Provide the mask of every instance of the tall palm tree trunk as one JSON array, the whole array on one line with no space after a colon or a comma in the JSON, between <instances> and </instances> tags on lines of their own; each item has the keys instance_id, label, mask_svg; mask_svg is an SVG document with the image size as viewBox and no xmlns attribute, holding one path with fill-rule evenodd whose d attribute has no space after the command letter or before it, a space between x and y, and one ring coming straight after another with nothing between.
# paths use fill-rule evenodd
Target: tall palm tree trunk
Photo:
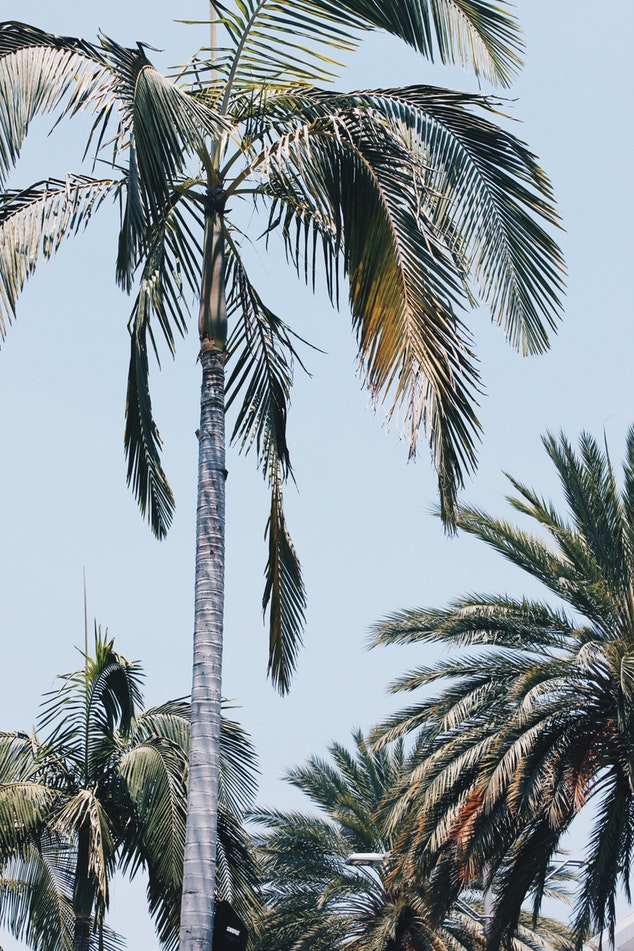
<instances>
[{"instance_id":1,"label":"tall palm tree trunk","mask_svg":"<svg viewBox=\"0 0 634 951\"><path fill-rule=\"evenodd\" d=\"M226 318L224 275L223 230L221 217L211 202L206 224L202 282L200 324L202 377L199 443L195 586L194 647L186 837L179 951L211 951L213 931L218 798L225 543L225 410L224 377Z\"/></svg>"}]
</instances>

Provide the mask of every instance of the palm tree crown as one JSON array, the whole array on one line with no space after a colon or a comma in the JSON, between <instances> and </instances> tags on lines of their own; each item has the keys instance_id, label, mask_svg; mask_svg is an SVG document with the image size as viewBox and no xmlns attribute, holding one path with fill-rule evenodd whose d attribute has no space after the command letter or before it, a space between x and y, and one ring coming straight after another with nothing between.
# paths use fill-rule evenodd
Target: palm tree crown
<instances>
[{"instance_id":1,"label":"palm tree crown","mask_svg":"<svg viewBox=\"0 0 634 951\"><path fill-rule=\"evenodd\" d=\"M577 454L564 436L544 438L544 446L557 471L569 515L563 518L552 504L513 478L512 506L539 527L537 536L474 508L460 509L458 526L483 541L545 585L554 602L489 595L464 597L445 609L404 611L376 627L374 643L442 642L461 651L457 657L411 671L394 685L394 690L414 690L444 681L444 691L412 705L382 726L384 740L416 730L425 753L408 792L412 837L411 861L424 863L437 848L441 853L434 872L440 887L467 880L479 869L500 870L492 940L508 933L527 893L533 891L537 902L562 837L580 811L593 802L594 812L575 908L576 937L580 944L591 930L614 929L616 889L621 885L628 896L634 838L634 599L634 428L628 434L622 486L607 454L588 433L581 436Z\"/></svg>"},{"instance_id":2,"label":"palm tree crown","mask_svg":"<svg viewBox=\"0 0 634 951\"><path fill-rule=\"evenodd\" d=\"M160 333L171 352L188 324L188 303L203 290L199 326L202 345L228 353L227 407L236 407L233 439L245 450L253 446L272 490L265 603L271 603L271 671L282 690L287 687L303 616L303 585L282 510L282 481L291 470L285 423L299 338L265 303L249 276L238 223L232 225L231 212L246 197L263 209L266 233L280 232L291 264L314 285L321 255L330 299L337 301L343 271L366 384L375 400L405 416L413 454L421 425L426 429L438 471L443 511L450 520L457 487L475 463L477 373L468 332L458 313L478 295L514 346L528 353L544 350L558 317L562 262L557 247L539 222L556 223L549 182L526 146L494 122L498 105L484 96L425 86L342 93L318 85L334 78L323 51L352 49L364 30L384 28L430 56L468 61L486 77L507 84L519 60L519 35L514 20L489 2L391 2L376 9L358 1L284 4L267 0L252 0L235 8L216 3L226 45L194 60L175 84L156 72L142 47L126 50L104 36L99 43L51 35L22 24L5 22L0 33L0 86L14 107L0 118L0 183L14 164L33 116L44 111L68 116L85 109L95 114L91 143L113 172L109 178L75 175L5 192L0 209L0 330L14 317L18 294L40 259L50 257L64 239L83 229L107 197L123 204L116 280L136 297L129 325L131 341L126 434L128 478L157 535L164 535L172 519L173 499L160 462L160 438L153 420L148 385L149 353ZM222 238L215 251L211 224L203 241L204 223L218 219ZM14 96L16 71L28 85L28 95Z\"/></svg>"},{"instance_id":3,"label":"palm tree crown","mask_svg":"<svg viewBox=\"0 0 634 951\"><path fill-rule=\"evenodd\" d=\"M46 697L36 733L0 732L0 922L37 951L64 951L98 946L105 936L106 945L116 946L120 941L103 924L108 905L110 879L117 866L133 875L142 867L148 872L148 903L164 947L175 947L178 930L185 830L190 705L180 700L141 712L141 668L114 650L114 642L96 630L94 658L86 656L83 668L62 677L61 686ZM253 751L240 726L225 718L223 726L219 888L223 897L240 900L254 889L254 871L239 822L254 793Z\"/></svg>"}]
</instances>

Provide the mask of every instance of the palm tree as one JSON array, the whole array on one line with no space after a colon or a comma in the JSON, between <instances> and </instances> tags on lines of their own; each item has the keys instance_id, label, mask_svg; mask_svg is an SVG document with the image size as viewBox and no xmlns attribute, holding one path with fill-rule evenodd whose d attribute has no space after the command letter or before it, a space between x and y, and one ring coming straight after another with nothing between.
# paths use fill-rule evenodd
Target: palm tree
<instances>
[{"instance_id":1,"label":"palm tree","mask_svg":"<svg viewBox=\"0 0 634 951\"><path fill-rule=\"evenodd\" d=\"M104 926L111 876L117 867L133 876L143 867L148 875L148 902L162 944L167 948L177 947L185 833L189 723L189 704L178 700L141 713L141 668L115 651L113 641L95 630L95 658L86 656L83 668L62 677L62 685L46 697L36 733L0 732L0 923L37 951L81 951L102 946L117 948L121 941ZM254 793L253 750L239 725L223 717L219 884L221 898L248 902L255 888L255 871L239 821Z\"/></svg>"},{"instance_id":2,"label":"palm tree","mask_svg":"<svg viewBox=\"0 0 634 951\"><path fill-rule=\"evenodd\" d=\"M304 623L305 595L300 566L284 520L283 481L292 473L285 428L299 337L266 304L250 278L238 227L229 214L245 197L264 214L263 232L280 234L290 263L307 282L315 285L321 257L330 299L336 304L344 277L365 381L375 401L405 417L413 455L421 427L426 431L437 470L443 514L451 524L458 487L475 464L479 378L461 309L483 302L513 345L527 354L542 351L558 321L562 266L559 250L544 227L558 223L549 182L526 145L494 123L498 106L486 97L424 86L345 93L332 91L333 55L353 49L364 31L383 28L433 59L465 61L486 78L507 85L519 61L520 35L513 17L488 0L392 0L378 5L356 0L248 0L232 6L216 2L212 44L171 83L154 69L143 45L126 50L105 36L95 44L11 22L0 26L0 88L7 107L0 110L0 174L5 182L34 115L49 112L64 118L86 109L95 117L88 146L110 167L111 176L75 175L5 192L0 207L0 330L14 318L18 295L40 258L49 258L65 238L80 231L107 198L122 206L116 274L121 287L136 294L129 325L131 346L125 439L129 480L157 536L166 534L175 504L159 458L161 445L149 397L149 353L162 335L170 353L188 324L188 303L198 298L202 380L199 442L192 723L182 951L209 947L212 933L220 704L224 577L225 410L234 407L233 439L243 451L253 446L271 493L264 605L269 611L269 672L282 693L288 689Z\"/></svg>"},{"instance_id":3,"label":"palm tree","mask_svg":"<svg viewBox=\"0 0 634 951\"><path fill-rule=\"evenodd\" d=\"M544 437L544 446L557 471L569 515L559 515L554 505L510 476L516 494L509 502L519 513L533 520L537 535L474 508L462 507L457 518L461 529L481 539L542 584L554 601L477 594L459 599L445 609L404 611L377 627L373 640L378 644L439 642L460 651L459 655L413 671L401 678L392 689L412 691L441 682L443 691L412 704L381 727L384 742L413 731L425 752L401 807L410 818L411 861L418 864L440 847L442 859L434 869L438 888L462 885L481 868L500 869L491 935L493 942L508 933L528 892L538 901L563 837L580 811L593 813L577 895L573 924L578 945L590 931L614 930L617 888L628 894L634 841L634 544L634 427L628 434L622 486L606 451L588 434L581 435L578 454L563 435Z\"/></svg>"},{"instance_id":4,"label":"palm tree","mask_svg":"<svg viewBox=\"0 0 634 951\"><path fill-rule=\"evenodd\" d=\"M307 796L313 808L310 812L284 812L260 809L253 815L262 828L259 843L266 909L259 925L255 951L329 951L343 947L358 951L481 951L484 946L482 902L477 892L462 896L442 922L436 923L430 913L430 894L424 877L403 875L398 847L398 831L390 823L389 802L409 771L411 762L399 741L390 749L372 752L363 736L357 731L352 752L338 744L331 744L329 761L312 757L304 767L290 771L286 778ZM541 920L537 930L524 921L510 944L514 951L568 946L566 928Z\"/></svg>"}]
</instances>

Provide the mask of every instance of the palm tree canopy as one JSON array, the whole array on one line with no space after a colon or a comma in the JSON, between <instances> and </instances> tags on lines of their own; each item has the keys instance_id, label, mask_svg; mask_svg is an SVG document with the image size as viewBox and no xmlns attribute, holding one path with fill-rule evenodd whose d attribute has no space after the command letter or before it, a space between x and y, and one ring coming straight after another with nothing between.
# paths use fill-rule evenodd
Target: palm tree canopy
<instances>
[{"instance_id":1,"label":"palm tree canopy","mask_svg":"<svg viewBox=\"0 0 634 951\"><path fill-rule=\"evenodd\" d=\"M74 920L85 895L94 906L95 948L103 936L106 947L117 948L121 940L103 924L109 898L109 881L117 866L133 877L142 867L148 872L148 904L164 948L174 948L177 942L185 831L189 734L189 703L176 700L143 712L140 667L115 651L113 641L96 629L94 657L86 656L83 668L60 677L61 685L45 697L36 733L0 732L0 896L0 923L37 951L64 951L73 947ZM218 893L241 907L253 904L256 875L240 820L253 801L257 783L253 745L238 723L225 716L222 722ZM86 833L89 842L86 881L79 881L79 844Z\"/></svg>"},{"instance_id":2,"label":"palm tree canopy","mask_svg":"<svg viewBox=\"0 0 634 951\"><path fill-rule=\"evenodd\" d=\"M414 825L412 860L419 861L439 848L443 857L436 870L439 882L464 881L484 866L501 869L491 940L508 933L527 894L533 891L537 905L562 837L580 811L593 802L594 810L573 916L579 945L591 931L614 930L616 894L620 886L628 896L634 835L634 714L632 673L634 662L634 428L628 432L623 477L619 480L607 452L590 434L581 435L578 453L563 435L545 437L544 446L557 471L568 514L563 517L553 504L510 476L515 495L508 500L517 512L533 521L536 534L474 508L460 508L458 526L483 541L545 585L552 601L488 595L462 597L445 609L404 611L379 624L373 633L376 645L438 641L460 652L457 656L414 669L393 685L395 691L413 691L442 683L442 692L412 704L381 727L383 741L415 730L425 754L407 794Z\"/></svg>"},{"instance_id":3,"label":"palm tree canopy","mask_svg":"<svg viewBox=\"0 0 634 951\"><path fill-rule=\"evenodd\" d=\"M362 733L354 733L352 751L337 743L330 746L328 759L312 757L305 766L288 771L287 780L303 792L316 812L285 812L261 809L253 815L262 828L259 844L267 910L261 922L256 947L273 951L328 951L343 947L361 951L455 951L480 949L484 946L482 895L476 888L464 894L443 921L434 921L427 879L419 874L404 874L399 829L391 821L391 800L405 782L413 762L398 741L390 748L372 751ZM515 950L569 947L567 929L541 918L537 927L526 918L513 936L510 947ZM383 856L383 862L375 866L350 864L348 857L355 854Z\"/></svg>"},{"instance_id":4,"label":"palm tree canopy","mask_svg":"<svg viewBox=\"0 0 634 951\"><path fill-rule=\"evenodd\" d=\"M456 926L447 932L429 927L424 908L424 889L412 885L389 889L386 883L392 840L381 827L381 809L387 794L401 777L406 764L402 746L398 743L392 751L371 752L362 734L355 733L353 753L337 743L330 746L330 761L313 757L306 766L289 771L287 780L304 792L319 814L258 809L253 818L264 828L259 843L268 910L263 919L258 947L284 951L321 950L343 947L381 951L459 947L473 950L480 945L478 926L466 927L464 936ZM350 853L383 854L386 860L380 868L356 867L345 862Z\"/></svg>"},{"instance_id":5,"label":"palm tree canopy","mask_svg":"<svg viewBox=\"0 0 634 951\"><path fill-rule=\"evenodd\" d=\"M520 61L521 41L516 21L502 6L483 0L392 0L379 6L356 0L285 3L280 0L249 0L238 5L216 4L223 44L195 58L173 82L154 69L143 45L127 50L103 35L97 43L52 35L13 21L0 25L0 180L6 182L34 116L49 113L57 120L84 110L94 116L88 147L110 171L107 177L78 174L5 191L0 204L0 333L14 319L18 295L40 260L50 257L65 238L81 232L106 199L120 202L122 210L116 274L121 287L133 294L125 439L129 481L156 534L162 538L171 523L174 500L161 463L161 440L153 418L149 389L149 349L158 356L160 335L170 353L189 324L189 307L200 291L203 224L210 209L223 220L229 337L226 341L225 315L201 311L200 339L228 353L227 405L234 410L233 439L244 452L253 447L271 491L264 607L270 606L270 671L279 688L287 690L301 637L306 601L300 569L284 516L282 486L291 469L286 427L294 371L302 339L266 303L250 279L240 226L230 218L244 196L261 208L266 236L278 231L299 277L314 285L322 268L331 300L336 303L345 277L362 375L375 403L400 416L409 434L410 453L415 453L419 431L425 431L437 471L443 515L451 525L458 489L475 465L479 426L475 408L480 387L471 338L461 314L479 300L514 346L528 353L543 351L559 317L563 261L549 230L558 223L549 182L526 145L497 124L499 106L487 97L422 86L341 93L327 86L340 67L331 58L352 48L365 30L385 29L430 58L464 63L486 78L507 85Z\"/></svg>"}]
</instances>

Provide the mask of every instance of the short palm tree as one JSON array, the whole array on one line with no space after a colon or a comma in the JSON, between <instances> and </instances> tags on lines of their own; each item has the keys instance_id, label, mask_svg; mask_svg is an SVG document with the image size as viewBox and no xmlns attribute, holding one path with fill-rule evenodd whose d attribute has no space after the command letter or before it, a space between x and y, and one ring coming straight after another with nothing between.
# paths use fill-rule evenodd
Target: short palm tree
<instances>
[{"instance_id":1,"label":"short palm tree","mask_svg":"<svg viewBox=\"0 0 634 951\"><path fill-rule=\"evenodd\" d=\"M545 449L556 468L568 514L560 515L555 506L515 479L509 479L516 493L509 501L517 511L533 521L537 535L471 507L459 510L459 528L479 538L543 584L551 600L516 599L507 595L468 596L441 610L407 610L378 625L373 638L376 644L439 642L459 651L458 656L409 672L392 689L415 691L441 682L442 692L413 703L381 728L384 742L413 731L426 752L402 801L403 815L409 815L412 863L419 866L439 849L444 856L435 869L437 887L449 894L481 869L500 870L491 940L508 933L528 892L538 898L564 835L579 812L594 809L573 919L578 944L592 931L614 928L616 892L620 886L629 895L634 833L634 429L630 429L621 485L607 453L589 434L581 435L578 454L564 436L544 438Z\"/></svg>"},{"instance_id":2,"label":"short palm tree","mask_svg":"<svg viewBox=\"0 0 634 951\"><path fill-rule=\"evenodd\" d=\"M86 656L83 668L62 678L62 685L45 699L37 733L0 732L0 923L37 951L81 951L105 943L116 947L117 939L103 924L108 905L110 878L117 867L133 876L142 867L148 874L148 902L162 944L168 948L177 946L185 830L189 728L189 704L178 700L141 713L141 668L115 651L114 642L96 630L94 658ZM223 898L248 898L254 889L254 869L239 822L254 793L253 749L239 726L223 717L221 814L219 887Z\"/></svg>"},{"instance_id":3,"label":"short palm tree","mask_svg":"<svg viewBox=\"0 0 634 951\"><path fill-rule=\"evenodd\" d=\"M254 816L262 828L259 844L266 910L259 924L256 948L265 951L333 951L339 947L357 951L475 951L484 947L482 900L476 892L463 896L441 923L435 923L430 913L430 898L425 878L403 875L395 830L390 828L388 804L411 766L398 741L391 750L372 752L362 734L355 733L353 753L338 744L331 745L329 761L312 757L305 767L292 770L286 778L304 793L319 813L260 810ZM567 929L542 920L537 930L523 921L510 944L516 951L566 946ZM359 855L360 866L348 863L349 856ZM364 866L362 855L370 856Z\"/></svg>"},{"instance_id":4,"label":"short palm tree","mask_svg":"<svg viewBox=\"0 0 634 951\"><path fill-rule=\"evenodd\" d=\"M468 63L485 78L507 85L520 60L517 23L500 5L484 0L391 0L377 5L358 0L250 0L212 5L221 36L172 83L154 69L143 45L127 50L105 36L96 44L12 22L0 26L0 185L14 164L34 115L45 112L64 118L86 109L95 116L90 142L107 177L77 174L4 192L0 206L0 332L14 317L18 295L40 259L50 257L66 237L80 232L107 198L122 205L116 272L118 283L135 297L129 324L131 347L125 437L129 481L159 538L169 529L174 501L160 461L161 441L151 412L148 357L162 335L170 353L187 326L191 299L199 300L198 330L202 379L199 443L192 724L182 951L209 947L212 933L224 587L225 409L235 408L233 439L245 450L253 445L271 492L264 605L269 607L269 669L279 690L287 691L301 638L305 608L305 587L284 516L282 486L291 471L286 426L298 334L268 307L250 277L237 210L247 200L263 213L260 231L281 236L290 264L312 285L322 260L327 292L336 303L345 277L363 377L375 401L404 416L414 453L419 429L425 429L437 469L443 513L451 522L458 488L476 460L478 377L469 335L459 312L478 301L487 306L513 345L527 353L543 351L559 317L562 261L548 228L557 222L549 182L526 145L495 123L498 106L486 97L424 86L343 93L332 90L333 56L354 48L364 31L384 29L431 58Z\"/></svg>"}]
</instances>

